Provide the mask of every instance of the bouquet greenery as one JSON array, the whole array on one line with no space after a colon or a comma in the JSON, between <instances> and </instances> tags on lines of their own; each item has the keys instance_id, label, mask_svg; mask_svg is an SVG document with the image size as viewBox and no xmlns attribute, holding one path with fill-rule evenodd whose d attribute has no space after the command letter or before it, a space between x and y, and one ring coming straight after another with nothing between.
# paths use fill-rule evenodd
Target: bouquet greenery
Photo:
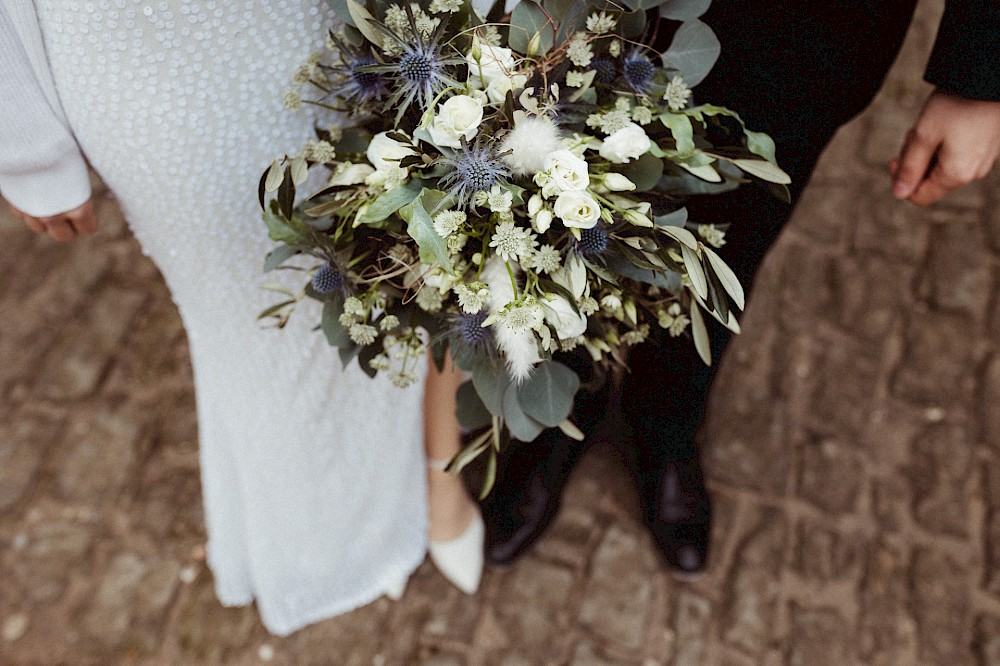
<instances>
[{"instance_id":1,"label":"bouquet greenery","mask_svg":"<svg viewBox=\"0 0 1000 666\"><path fill-rule=\"evenodd\" d=\"M295 254L315 258L306 287L260 314L282 326L304 297L323 302L321 329L346 366L355 359L370 376L385 371L398 386L411 385L428 350L440 366L447 355L472 378L458 390L459 419L467 429L487 428L451 462L454 470L486 452L488 488L498 452L508 437L528 442L550 426L582 438L570 419L579 376L553 357L558 352L584 348L600 370L626 364L628 347L645 341L653 325L694 339L694 351L710 361L704 312L738 332L734 312L744 306L744 293L735 275L712 248L724 244L724 229L687 220L685 196L724 191L756 179L780 194L789 179L775 164L773 142L766 135L746 130L736 113L715 105L692 106L690 89L709 73L720 47L709 27L697 19L709 3L703 0L523 0L506 16L498 5L481 17L467 0L396 4L385 0L330 0L343 23L329 33L327 56L314 56L295 73L295 82L315 92L305 98L297 89L286 94L286 106L314 105L337 112L339 119L296 155L276 160L261 178L259 195L270 237L281 244L266 257L266 271L281 266ZM676 28L671 45L661 56L644 44L667 26ZM324 185L298 206L295 193L320 169Z\"/></svg>"}]
</instances>

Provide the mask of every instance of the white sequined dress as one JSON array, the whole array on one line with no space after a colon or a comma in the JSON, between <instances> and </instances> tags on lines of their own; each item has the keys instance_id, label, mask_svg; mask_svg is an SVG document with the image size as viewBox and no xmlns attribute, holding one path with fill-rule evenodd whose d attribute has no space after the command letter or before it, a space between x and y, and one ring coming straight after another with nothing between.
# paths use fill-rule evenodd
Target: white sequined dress
<instances>
[{"instance_id":1,"label":"white sequined dress","mask_svg":"<svg viewBox=\"0 0 1000 666\"><path fill-rule=\"evenodd\" d=\"M56 87L71 129L91 164L116 195L143 249L161 269L186 326L194 367L210 565L220 600L230 606L256 601L267 628L279 635L372 601L415 568L424 557L426 541L425 475L421 439L421 385L405 391L363 375L356 365L343 372L335 352L316 331L317 310L301 310L286 330L261 329L254 316L276 298L263 290L262 258L273 244L266 238L255 199L258 176L275 155L297 152L313 131L309 114L285 111L281 103L294 69L320 48L331 19L325 0L35 0Z\"/></svg>"}]
</instances>

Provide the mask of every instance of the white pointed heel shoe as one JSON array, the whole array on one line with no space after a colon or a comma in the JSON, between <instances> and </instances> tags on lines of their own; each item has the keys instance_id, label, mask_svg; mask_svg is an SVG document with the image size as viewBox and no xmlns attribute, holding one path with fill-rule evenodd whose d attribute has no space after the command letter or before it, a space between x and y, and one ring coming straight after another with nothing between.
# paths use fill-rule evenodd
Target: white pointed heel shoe
<instances>
[{"instance_id":1,"label":"white pointed heel shoe","mask_svg":"<svg viewBox=\"0 0 1000 666\"><path fill-rule=\"evenodd\" d=\"M484 552L485 526L480 512L476 506L475 514L471 522L462 534L453 539L445 541L429 540L429 556L442 575L460 590L471 595L477 591L484 567ZM427 466L443 472L449 461L430 460Z\"/></svg>"}]
</instances>

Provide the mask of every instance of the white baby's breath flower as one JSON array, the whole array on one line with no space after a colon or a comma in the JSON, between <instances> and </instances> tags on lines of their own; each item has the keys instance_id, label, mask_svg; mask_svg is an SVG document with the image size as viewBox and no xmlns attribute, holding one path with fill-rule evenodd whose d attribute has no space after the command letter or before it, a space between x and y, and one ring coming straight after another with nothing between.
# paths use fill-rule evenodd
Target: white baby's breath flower
<instances>
[{"instance_id":1,"label":"white baby's breath flower","mask_svg":"<svg viewBox=\"0 0 1000 666\"><path fill-rule=\"evenodd\" d=\"M686 107L692 96L692 92L684 82L681 76L678 75L673 77L666 87L664 92L663 97L671 111L678 111Z\"/></svg>"},{"instance_id":2,"label":"white baby's breath flower","mask_svg":"<svg viewBox=\"0 0 1000 666\"><path fill-rule=\"evenodd\" d=\"M567 56L574 65L578 67L588 67L592 61L594 54L591 46L587 40L585 33L578 33L569 43L567 47Z\"/></svg>"},{"instance_id":3,"label":"white baby's breath flower","mask_svg":"<svg viewBox=\"0 0 1000 666\"><path fill-rule=\"evenodd\" d=\"M448 210L437 214L434 218L433 225L436 232L443 238L447 238L450 236L465 223L467 216L465 212L454 210Z\"/></svg>"},{"instance_id":4,"label":"white baby's breath flower","mask_svg":"<svg viewBox=\"0 0 1000 666\"><path fill-rule=\"evenodd\" d=\"M699 224L697 228L697 232L706 242L716 248L720 248L726 243L725 238L725 232L722 231L716 228L714 224Z\"/></svg>"},{"instance_id":5,"label":"white baby's breath flower","mask_svg":"<svg viewBox=\"0 0 1000 666\"><path fill-rule=\"evenodd\" d=\"M587 30L595 34L604 34L613 30L617 23L617 19L603 11L593 14L588 17L586 22Z\"/></svg>"},{"instance_id":6,"label":"white baby's breath flower","mask_svg":"<svg viewBox=\"0 0 1000 666\"><path fill-rule=\"evenodd\" d=\"M366 346L372 344L377 338L377 330L374 326L358 323L351 325L348 331L350 337L352 341L361 346Z\"/></svg>"},{"instance_id":7,"label":"white baby's breath flower","mask_svg":"<svg viewBox=\"0 0 1000 666\"><path fill-rule=\"evenodd\" d=\"M560 133L556 125L548 117L515 113L514 127L505 136L501 145L502 158L517 176L534 174L545 168L546 156L560 149Z\"/></svg>"},{"instance_id":8,"label":"white baby's breath flower","mask_svg":"<svg viewBox=\"0 0 1000 666\"><path fill-rule=\"evenodd\" d=\"M288 90L283 97L283 104L286 109L291 110L296 110L301 106L302 102L301 94L294 90Z\"/></svg>"},{"instance_id":9,"label":"white baby's breath flower","mask_svg":"<svg viewBox=\"0 0 1000 666\"><path fill-rule=\"evenodd\" d=\"M642 324L636 329L626 332L621 338L623 343L630 346L634 346L645 342L648 337L650 328L648 324Z\"/></svg>"},{"instance_id":10,"label":"white baby's breath flower","mask_svg":"<svg viewBox=\"0 0 1000 666\"><path fill-rule=\"evenodd\" d=\"M398 388L407 388L413 385L417 381L418 377L413 371L407 370L400 370L390 374L390 381Z\"/></svg>"},{"instance_id":11,"label":"white baby's breath flower","mask_svg":"<svg viewBox=\"0 0 1000 666\"><path fill-rule=\"evenodd\" d=\"M530 230L519 227L512 221L508 221L497 226L489 245L494 248L497 255L503 261L517 260L529 256L537 244L535 237Z\"/></svg>"},{"instance_id":12,"label":"white baby's breath flower","mask_svg":"<svg viewBox=\"0 0 1000 666\"><path fill-rule=\"evenodd\" d=\"M382 318L380 322L380 327L382 331L389 331L394 329L399 326L400 322L397 316L389 314Z\"/></svg>"}]
</instances>

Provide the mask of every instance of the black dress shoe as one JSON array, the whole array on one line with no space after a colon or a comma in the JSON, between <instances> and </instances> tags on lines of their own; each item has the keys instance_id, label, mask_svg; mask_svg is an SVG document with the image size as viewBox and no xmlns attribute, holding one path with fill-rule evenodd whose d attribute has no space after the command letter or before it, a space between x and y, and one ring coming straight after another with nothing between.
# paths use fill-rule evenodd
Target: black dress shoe
<instances>
[{"instance_id":1,"label":"black dress shoe","mask_svg":"<svg viewBox=\"0 0 1000 666\"><path fill-rule=\"evenodd\" d=\"M698 573L707 563L710 538L711 502L705 486L703 473L698 455L682 460L666 460L661 463L659 482L655 484L646 484L641 498L647 526L662 557L670 567L684 574Z\"/></svg>"},{"instance_id":2,"label":"black dress shoe","mask_svg":"<svg viewBox=\"0 0 1000 666\"><path fill-rule=\"evenodd\" d=\"M556 428L545 432L536 440L528 443L512 442L509 450L502 456L501 471L493 490L484 502L482 507L486 530L485 552L488 560L498 564L509 563L529 549L540 537L551 523L558 511L564 486L573 466L587 448L585 443L572 440Z\"/></svg>"}]
</instances>

